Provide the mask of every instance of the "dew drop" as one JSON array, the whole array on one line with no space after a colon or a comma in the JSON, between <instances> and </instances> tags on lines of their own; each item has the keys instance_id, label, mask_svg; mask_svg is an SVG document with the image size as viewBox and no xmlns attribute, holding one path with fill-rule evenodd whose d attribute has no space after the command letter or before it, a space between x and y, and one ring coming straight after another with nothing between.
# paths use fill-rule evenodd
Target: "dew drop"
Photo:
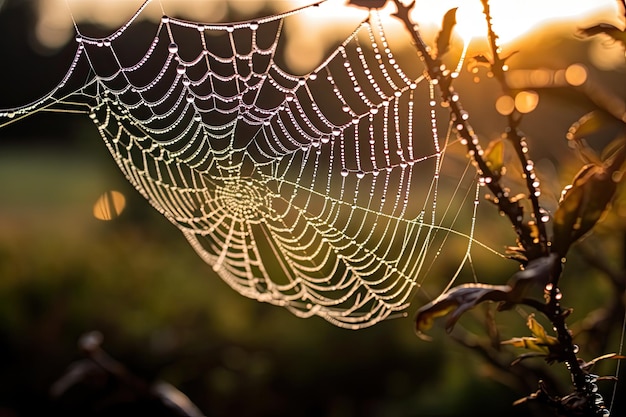
<instances>
[{"instance_id":1,"label":"dew drop","mask_svg":"<svg viewBox=\"0 0 626 417\"><path fill-rule=\"evenodd\" d=\"M365 173L361 170L359 170L356 175L357 175L357 178L361 179L365 177Z\"/></svg>"},{"instance_id":2,"label":"dew drop","mask_svg":"<svg viewBox=\"0 0 626 417\"><path fill-rule=\"evenodd\" d=\"M257 22L252 22L250 25L250 29L253 30L257 30L259 27L259 23Z\"/></svg>"},{"instance_id":3,"label":"dew drop","mask_svg":"<svg viewBox=\"0 0 626 417\"><path fill-rule=\"evenodd\" d=\"M191 83L190 79L186 77L184 79L183 77L182 84L187 87L191 84Z\"/></svg>"},{"instance_id":4,"label":"dew drop","mask_svg":"<svg viewBox=\"0 0 626 417\"><path fill-rule=\"evenodd\" d=\"M188 103L192 103L194 101L195 97L194 95L190 93L190 94L187 95L186 99Z\"/></svg>"},{"instance_id":5,"label":"dew drop","mask_svg":"<svg viewBox=\"0 0 626 417\"><path fill-rule=\"evenodd\" d=\"M186 69L184 65L180 64L179 64L176 69L177 73L182 75L183 74L185 73Z\"/></svg>"},{"instance_id":6,"label":"dew drop","mask_svg":"<svg viewBox=\"0 0 626 417\"><path fill-rule=\"evenodd\" d=\"M291 102L294 100L294 95L292 93L288 93L285 97L286 101Z\"/></svg>"},{"instance_id":7,"label":"dew drop","mask_svg":"<svg viewBox=\"0 0 626 417\"><path fill-rule=\"evenodd\" d=\"M178 52L178 45L176 43L172 42L173 43L170 43L168 47L168 51L172 54L174 54Z\"/></svg>"},{"instance_id":8,"label":"dew drop","mask_svg":"<svg viewBox=\"0 0 626 417\"><path fill-rule=\"evenodd\" d=\"M309 79L312 80L316 80L317 78L317 73L312 73L309 75Z\"/></svg>"},{"instance_id":9,"label":"dew drop","mask_svg":"<svg viewBox=\"0 0 626 417\"><path fill-rule=\"evenodd\" d=\"M342 111L347 113L348 112L350 111L350 107L348 105L344 105L343 107L342 105Z\"/></svg>"},{"instance_id":10,"label":"dew drop","mask_svg":"<svg viewBox=\"0 0 626 417\"><path fill-rule=\"evenodd\" d=\"M341 134L341 130L338 128L334 128L332 131L332 135L337 136L339 136Z\"/></svg>"},{"instance_id":11,"label":"dew drop","mask_svg":"<svg viewBox=\"0 0 626 417\"><path fill-rule=\"evenodd\" d=\"M341 176L346 177L348 176L349 172L346 168L343 168L341 171Z\"/></svg>"}]
</instances>

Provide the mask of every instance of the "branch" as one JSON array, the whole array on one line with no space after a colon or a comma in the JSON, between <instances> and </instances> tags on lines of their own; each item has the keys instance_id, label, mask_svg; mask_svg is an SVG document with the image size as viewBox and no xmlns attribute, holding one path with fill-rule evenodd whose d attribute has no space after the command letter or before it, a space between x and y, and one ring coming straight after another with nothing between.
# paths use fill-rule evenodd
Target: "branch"
<instances>
[{"instance_id":1,"label":"branch","mask_svg":"<svg viewBox=\"0 0 626 417\"><path fill-rule=\"evenodd\" d=\"M411 20L410 12L414 6L414 1L407 6L399 0L394 0L397 8L396 17L401 20L412 37L416 49L426 68L426 74L432 84L438 86L442 100L449 108L452 120L456 123L456 131L462 143L467 147L469 155L475 163L482 182L487 186L494 196L494 202L502 213L507 216L513 226L519 242L524 251L527 260L532 260L547 255L547 247L544 242L538 241L533 235L533 228L524 222L524 209L518 202L511 199L507 190L503 188L499 181L499 176L493 172L483 157L483 151L469 121L469 114L462 108L458 95L452 86L451 71L447 69L440 59L433 57L430 52L430 48L424 42L416 26Z\"/></svg>"},{"instance_id":2,"label":"branch","mask_svg":"<svg viewBox=\"0 0 626 417\"><path fill-rule=\"evenodd\" d=\"M537 179L534 170L534 164L528 159L526 138L518 128L522 116L519 112L515 111L508 115L508 122L507 137L513 145L517 156L521 164L522 170L532 206L532 216L538 231L539 246L542 248L544 254L547 249L547 245L548 239L542 212L539 202L539 198L540 192ZM490 9L489 0L481 0L483 7L483 11L487 25L487 32L489 44L492 54L491 72L493 73L495 79L498 80L505 94L513 97L511 90L507 83L505 75L506 69L505 63L507 58L500 57L501 48L498 42L498 37L493 29Z\"/></svg>"}]
</instances>

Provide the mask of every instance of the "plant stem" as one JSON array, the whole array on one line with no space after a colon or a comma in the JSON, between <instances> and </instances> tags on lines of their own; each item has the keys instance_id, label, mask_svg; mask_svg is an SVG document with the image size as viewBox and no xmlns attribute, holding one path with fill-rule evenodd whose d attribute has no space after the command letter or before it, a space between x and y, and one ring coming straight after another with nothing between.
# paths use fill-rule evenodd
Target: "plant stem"
<instances>
[{"instance_id":1,"label":"plant stem","mask_svg":"<svg viewBox=\"0 0 626 417\"><path fill-rule=\"evenodd\" d=\"M517 128L521 119L521 114L514 110L508 117L508 122L507 137L513 146L521 165L528 192L528 197L532 205L532 216L538 232L538 246L540 250L539 256L545 256L548 252L548 238L541 208L539 202L539 198L540 192L537 179L534 170L534 166L528 157L526 139L522 132ZM481 0L483 7L483 12L487 25L487 30L488 40L492 55L491 71L497 81L498 80L505 94L513 98L513 94L507 83L505 73L505 60L500 55L501 49L498 43L498 37L493 28L489 0Z\"/></svg>"},{"instance_id":2,"label":"plant stem","mask_svg":"<svg viewBox=\"0 0 626 417\"><path fill-rule=\"evenodd\" d=\"M468 120L470 115L463 110L458 96L451 84L453 79L450 71L446 69L438 57L433 57L409 15L416 2L405 5L399 0L394 0L397 10L395 16L401 20L411 35L418 53L426 68L426 73L432 84L438 85L442 100L449 108L457 133L477 167L481 180L495 196L494 201L511 222L517 235L518 242L522 247L528 260L533 260L548 255L549 249L545 226L541 218L541 210L538 200L539 193L535 183L534 170L526 155L527 147L524 137L517 128L518 121L515 116L510 116L508 137L511 141L522 164L533 208L535 222L530 224L524 222L524 210L520 204L510 199L508 194L483 158L483 153L476 135ZM545 314L553 325L559 342L560 350L557 360L565 363L570 372L575 390L573 396L583 402L575 406L561 400L559 409L568 415L598 416L605 410L602 401L596 402L594 392L595 386L581 366L576 355L577 350L565 320L569 313L563 310L560 304L560 293L558 287L558 282L562 272L561 262L556 261L546 290L546 304L537 303L537 309ZM494 60L492 71L507 93L508 89L504 75L504 61L499 55L500 50L497 44L497 36L491 26L491 18L488 0L481 0L488 21L489 41L493 52Z\"/></svg>"},{"instance_id":3,"label":"plant stem","mask_svg":"<svg viewBox=\"0 0 626 417\"><path fill-rule=\"evenodd\" d=\"M480 146L478 139L469 121L469 115L462 107L457 94L452 86L451 72L443 65L441 61L430 54L430 48L426 45L416 27L412 22L409 14L414 6L414 1L407 6L399 0L394 0L397 8L396 17L401 20L412 37L419 56L425 65L427 75L432 84L438 85L442 100L449 108L452 119L456 124L455 128L462 142L467 146L468 152L477 167L482 182L495 196L494 201L501 212L508 217L516 233L519 243L524 250L528 261L546 255L545 250L533 235L533 230L524 221L524 209L520 204L511 200L508 191L502 187L494 173L483 158L483 151Z\"/></svg>"}]
</instances>

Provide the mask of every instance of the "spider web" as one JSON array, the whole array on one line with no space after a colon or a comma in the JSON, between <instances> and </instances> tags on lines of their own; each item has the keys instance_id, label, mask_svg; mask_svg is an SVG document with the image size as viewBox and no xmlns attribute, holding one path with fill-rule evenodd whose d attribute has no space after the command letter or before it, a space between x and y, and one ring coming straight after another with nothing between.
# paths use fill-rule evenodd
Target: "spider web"
<instances>
[{"instance_id":1,"label":"spider web","mask_svg":"<svg viewBox=\"0 0 626 417\"><path fill-rule=\"evenodd\" d=\"M463 155L462 146L452 139L449 114L434 101L434 88L424 76L415 57L406 71L392 49L376 13L369 15L315 70L297 77L277 64L284 20L309 7L252 21L224 24L205 24L164 16L156 27L154 38L141 55L121 53L122 46L131 39L130 28L146 6L148 0L124 26L106 38L93 38L77 33L77 53L66 76L49 95L25 107L0 111L0 127L41 110L86 111L125 177L159 212L180 229L196 252L235 290L247 297L285 307L300 317L320 316L341 327L364 328L396 314L401 316L436 264L442 262L448 275L440 285L451 285L470 258L478 193L475 170ZM456 145L462 153L459 159L452 150Z\"/></svg>"}]
</instances>

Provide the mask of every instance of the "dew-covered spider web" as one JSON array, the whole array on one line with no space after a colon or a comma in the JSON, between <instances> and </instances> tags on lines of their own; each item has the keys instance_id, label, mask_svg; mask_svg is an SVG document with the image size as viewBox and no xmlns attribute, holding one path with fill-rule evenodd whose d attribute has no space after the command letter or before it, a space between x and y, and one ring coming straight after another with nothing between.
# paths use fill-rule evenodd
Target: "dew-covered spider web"
<instances>
[{"instance_id":1,"label":"dew-covered spider web","mask_svg":"<svg viewBox=\"0 0 626 417\"><path fill-rule=\"evenodd\" d=\"M0 111L0 127L42 110L87 112L124 176L159 212L180 229L194 249L231 287L245 296L284 307L301 317L317 315L339 326L353 328L367 327L391 316L401 315L434 269L447 275L436 277L440 289L451 284L471 260L471 250L478 245L473 236L478 193L476 172L452 132L449 113L437 103L435 88L423 75L423 68L415 54L405 66L397 56L376 13L371 13L314 70L296 77L278 63L285 21L309 7L252 21L226 24L197 23L164 16L156 26L152 41L130 54L123 47L132 40L131 28L148 2L128 22L107 38L89 38L76 31L77 53L66 76L49 95L25 107Z\"/></svg>"}]
</instances>

